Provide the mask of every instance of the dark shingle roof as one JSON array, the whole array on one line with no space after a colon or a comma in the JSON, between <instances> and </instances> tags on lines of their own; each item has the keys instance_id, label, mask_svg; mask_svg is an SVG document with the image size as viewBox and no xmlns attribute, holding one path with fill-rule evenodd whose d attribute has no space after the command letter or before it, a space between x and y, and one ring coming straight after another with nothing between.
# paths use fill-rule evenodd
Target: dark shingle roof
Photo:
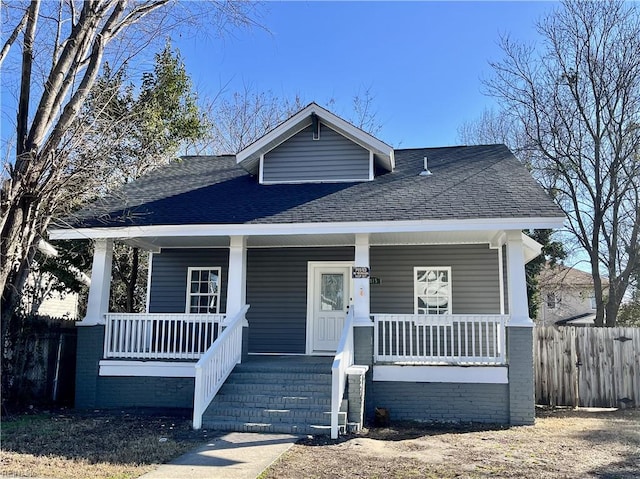
<instances>
[{"instance_id":1,"label":"dark shingle roof","mask_svg":"<svg viewBox=\"0 0 640 479\"><path fill-rule=\"evenodd\" d=\"M503 144L399 150L395 151L396 168L394 172L381 174L374 181L353 183L317 183L274 185L261 185L235 162L235 157L191 157L159 169L107 198L86 208L71 222L66 221L64 227L93 227L198 224L245 224L420 220L494 218L561 217L562 213L535 181L526 169ZM420 176L425 155L429 158L429 166L432 176Z\"/></svg>"}]
</instances>

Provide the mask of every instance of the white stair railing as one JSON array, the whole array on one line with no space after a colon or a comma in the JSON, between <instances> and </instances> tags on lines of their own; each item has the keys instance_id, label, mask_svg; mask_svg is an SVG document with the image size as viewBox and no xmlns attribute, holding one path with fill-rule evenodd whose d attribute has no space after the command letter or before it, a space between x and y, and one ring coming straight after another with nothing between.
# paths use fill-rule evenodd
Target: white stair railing
<instances>
[{"instance_id":1,"label":"white stair railing","mask_svg":"<svg viewBox=\"0 0 640 479\"><path fill-rule=\"evenodd\" d=\"M202 417L205 411L235 366L241 361L242 351L242 330L249 305L245 305L236 315L222 325L224 329L213 344L195 365L195 378L193 424L193 429L200 429L202 425Z\"/></svg>"},{"instance_id":2,"label":"white stair railing","mask_svg":"<svg viewBox=\"0 0 640 479\"><path fill-rule=\"evenodd\" d=\"M350 307L346 317L341 337L332 366L332 384L331 407L331 439L337 439L339 434L339 415L345 388L347 373L347 369L354 364L353 316L353 307Z\"/></svg>"}]
</instances>

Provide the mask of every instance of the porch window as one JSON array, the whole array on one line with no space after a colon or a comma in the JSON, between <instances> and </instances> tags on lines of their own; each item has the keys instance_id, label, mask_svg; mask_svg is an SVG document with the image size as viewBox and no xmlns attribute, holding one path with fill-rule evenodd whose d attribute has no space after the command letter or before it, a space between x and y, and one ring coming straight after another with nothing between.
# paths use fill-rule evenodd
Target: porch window
<instances>
[{"instance_id":1,"label":"porch window","mask_svg":"<svg viewBox=\"0 0 640 479\"><path fill-rule=\"evenodd\" d=\"M221 283L221 267L189 267L187 278L187 298L186 311L189 313L210 313L217 314L219 311L219 302Z\"/></svg>"},{"instance_id":2,"label":"porch window","mask_svg":"<svg viewBox=\"0 0 640 479\"><path fill-rule=\"evenodd\" d=\"M414 267L414 282L415 314L451 314L451 267Z\"/></svg>"}]
</instances>

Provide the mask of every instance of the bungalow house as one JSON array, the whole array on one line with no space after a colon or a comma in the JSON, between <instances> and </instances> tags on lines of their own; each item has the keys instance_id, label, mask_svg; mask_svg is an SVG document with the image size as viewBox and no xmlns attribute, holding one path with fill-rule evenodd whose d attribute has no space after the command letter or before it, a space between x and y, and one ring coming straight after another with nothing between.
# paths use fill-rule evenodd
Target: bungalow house
<instances>
[{"instance_id":1,"label":"bungalow house","mask_svg":"<svg viewBox=\"0 0 640 479\"><path fill-rule=\"evenodd\" d=\"M527 228L560 228L564 216L505 145L469 146L396 150L313 102L234 156L190 157L157 170L49 232L52 239L91 238L95 248L87 315L78 325L76 407L168 406L193 408L194 426L236 430L339 433L343 429L356 429L380 407L394 420L478 421L526 425L534 422L532 322L528 314L524 264L540 254L540 245L521 232ZM111 314L108 309L113 241L125 241L150 251L147 311L143 314Z\"/></svg>"}]
</instances>

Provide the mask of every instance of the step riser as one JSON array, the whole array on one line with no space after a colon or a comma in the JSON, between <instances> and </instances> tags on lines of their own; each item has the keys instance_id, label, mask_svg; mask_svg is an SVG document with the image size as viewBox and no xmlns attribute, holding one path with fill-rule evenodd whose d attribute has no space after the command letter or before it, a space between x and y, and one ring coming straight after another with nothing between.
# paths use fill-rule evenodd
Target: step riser
<instances>
[{"instance_id":1,"label":"step riser","mask_svg":"<svg viewBox=\"0 0 640 479\"><path fill-rule=\"evenodd\" d=\"M297 368L277 368L244 364L236 367L208 408L203 417L203 427L224 431L271 432L321 435L330 434L331 378L330 369L316 365L308 365ZM347 417L343 412L340 416L340 423L344 425Z\"/></svg>"},{"instance_id":2,"label":"step riser","mask_svg":"<svg viewBox=\"0 0 640 479\"><path fill-rule=\"evenodd\" d=\"M203 427L220 431L243 432L272 433L281 433L307 435L330 435L330 426L317 426L302 424L263 424L231 422L203 422Z\"/></svg>"},{"instance_id":3,"label":"step riser","mask_svg":"<svg viewBox=\"0 0 640 479\"><path fill-rule=\"evenodd\" d=\"M217 395L214 401L219 401L224 400L225 402L234 403L245 404L254 402L258 404L263 404L267 405L276 404L291 406L320 405L330 405L331 401L330 394L322 395L318 394L308 395L287 395L283 394L275 395L251 394L230 394L225 394Z\"/></svg>"},{"instance_id":4,"label":"step riser","mask_svg":"<svg viewBox=\"0 0 640 479\"><path fill-rule=\"evenodd\" d=\"M293 403L273 400L267 401L254 401L249 398L241 401L235 400L231 400L225 397L215 398L211 405L212 411L231 408L253 408L272 409L283 410L287 409L294 410L326 411L330 409L331 405L329 400L322 402Z\"/></svg>"},{"instance_id":5,"label":"step riser","mask_svg":"<svg viewBox=\"0 0 640 479\"><path fill-rule=\"evenodd\" d=\"M299 385L291 386L271 384L238 383L228 382L220 389L220 394L243 394L266 395L298 396L320 395L321 397L330 396L331 392L331 387L322 385Z\"/></svg>"},{"instance_id":6,"label":"step riser","mask_svg":"<svg viewBox=\"0 0 640 479\"><path fill-rule=\"evenodd\" d=\"M284 410L248 408L222 409L213 408L207 418L240 418L247 422L288 422L292 423L305 422L314 422L321 423L330 422L330 412L322 410L317 411L303 410Z\"/></svg>"},{"instance_id":7,"label":"step riser","mask_svg":"<svg viewBox=\"0 0 640 479\"><path fill-rule=\"evenodd\" d=\"M235 372L235 369L231 377L233 381L242 382L248 381L255 382L264 382L264 378L269 378L270 381L273 380L284 382L305 383L309 382L323 384L331 383L331 374L287 373L282 373L254 372Z\"/></svg>"}]
</instances>

